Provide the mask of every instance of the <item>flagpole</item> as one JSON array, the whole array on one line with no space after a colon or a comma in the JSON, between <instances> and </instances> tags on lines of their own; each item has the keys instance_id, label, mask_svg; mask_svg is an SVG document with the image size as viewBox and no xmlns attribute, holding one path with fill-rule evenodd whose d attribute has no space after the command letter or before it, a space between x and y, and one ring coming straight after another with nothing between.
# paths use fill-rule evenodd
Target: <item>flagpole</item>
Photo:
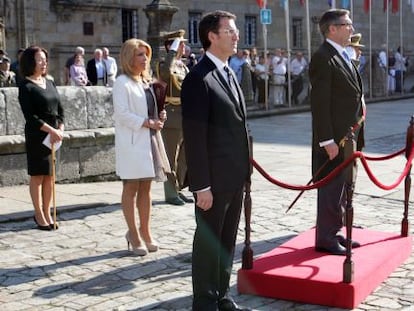
<instances>
[{"instance_id":1,"label":"flagpole","mask_svg":"<svg viewBox=\"0 0 414 311\"><path fill-rule=\"evenodd\" d=\"M267 26L268 25L264 24L262 26L263 31L264 47L264 52L265 66L265 70L268 63L267 54ZM266 112L269 108L268 99L269 79L269 76L266 80L265 78L265 108ZM264 9L268 8L267 7L267 0L264 0Z\"/></svg>"},{"instance_id":2,"label":"flagpole","mask_svg":"<svg viewBox=\"0 0 414 311\"><path fill-rule=\"evenodd\" d=\"M372 8L371 4L371 0L369 2L369 40L370 52L370 56L372 55L372 11L371 13ZM373 69L372 62L372 57L370 57L370 64L371 64L369 74L369 86L370 90L369 91L370 97L372 100L373 96L372 92L373 90L373 84L372 67Z\"/></svg>"},{"instance_id":3,"label":"flagpole","mask_svg":"<svg viewBox=\"0 0 414 311\"><path fill-rule=\"evenodd\" d=\"M404 51L403 44L403 20L402 13L403 15L402 8L402 0L400 0L399 2L400 24L400 52L402 57L404 56L403 49ZM400 77L401 81L400 80L401 90L401 94L404 94L404 87L403 83L404 79L404 72L402 69Z\"/></svg>"},{"instance_id":4,"label":"flagpole","mask_svg":"<svg viewBox=\"0 0 414 311\"><path fill-rule=\"evenodd\" d=\"M291 81L290 62L291 58L290 41L290 34L289 7L289 1L285 1L285 14L286 34L286 38L288 58L287 71L288 69L288 85L287 83L288 89L288 106L291 107L291 92L292 94L291 85Z\"/></svg>"},{"instance_id":5,"label":"flagpole","mask_svg":"<svg viewBox=\"0 0 414 311\"><path fill-rule=\"evenodd\" d=\"M310 21L310 15L309 0L306 0L305 2L306 10L306 14L307 32L307 41L308 58L308 62L310 62L311 56L311 38Z\"/></svg>"},{"instance_id":6,"label":"flagpole","mask_svg":"<svg viewBox=\"0 0 414 311\"><path fill-rule=\"evenodd\" d=\"M331 5L332 9L336 9L336 0L332 0Z\"/></svg>"},{"instance_id":7,"label":"flagpole","mask_svg":"<svg viewBox=\"0 0 414 311\"><path fill-rule=\"evenodd\" d=\"M386 64L387 62L386 71L386 97L388 97L389 96L388 91L389 81L388 83L389 75L389 52L389 3L387 3L386 10L386 57L387 59ZM391 78L390 81L392 81Z\"/></svg>"},{"instance_id":8,"label":"flagpole","mask_svg":"<svg viewBox=\"0 0 414 311\"><path fill-rule=\"evenodd\" d=\"M352 21L354 18L353 14L354 10L353 5L353 0L351 0L350 3L350 9Z\"/></svg>"}]
</instances>

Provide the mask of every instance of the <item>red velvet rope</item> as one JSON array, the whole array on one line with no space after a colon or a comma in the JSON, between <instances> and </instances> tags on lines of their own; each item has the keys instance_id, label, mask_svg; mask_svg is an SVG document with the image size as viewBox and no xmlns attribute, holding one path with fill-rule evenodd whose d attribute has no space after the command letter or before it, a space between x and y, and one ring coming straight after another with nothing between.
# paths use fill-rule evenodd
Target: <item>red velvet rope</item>
<instances>
[{"instance_id":1,"label":"red velvet rope","mask_svg":"<svg viewBox=\"0 0 414 311\"><path fill-rule=\"evenodd\" d=\"M414 145L409 157L402 173L395 182L390 185L385 185L380 182L374 175L368 165L367 160L371 160L376 161L388 159L392 158L405 152L405 148L390 155L383 157L369 157L365 156L362 152L354 152L352 156L347 159L333 170L328 175L317 182L312 184L303 186L284 183L272 177L252 158L249 160L252 164L264 178L280 187L292 190L298 190L302 191L309 190L321 187L325 185L335 177L346 167L357 158L360 158L364 168L366 171L369 177L378 187L386 190L390 190L396 187L400 184L403 179L409 172L411 168L411 164L414 157Z\"/></svg>"},{"instance_id":2,"label":"red velvet rope","mask_svg":"<svg viewBox=\"0 0 414 311\"><path fill-rule=\"evenodd\" d=\"M414 154L413 149L414 151L414 145L408 158L405 166L403 171L394 183L390 185L385 185L380 182L379 181L373 174L368 165L366 157L364 156L362 152L357 152L355 153L360 153L359 157L360 157L362 163L368 175L372 182L380 188L385 190L389 190L393 189L398 186L401 182L407 175L410 171Z\"/></svg>"},{"instance_id":3,"label":"red velvet rope","mask_svg":"<svg viewBox=\"0 0 414 311\"><path fill-rule=\"evenodd\" d=\"M371 161L379 161L388 160L404 153L405 152L405 148L404 148L392 154L380 157L375 157L365 156L365 159Z\"/></svg>"}]
</instances>

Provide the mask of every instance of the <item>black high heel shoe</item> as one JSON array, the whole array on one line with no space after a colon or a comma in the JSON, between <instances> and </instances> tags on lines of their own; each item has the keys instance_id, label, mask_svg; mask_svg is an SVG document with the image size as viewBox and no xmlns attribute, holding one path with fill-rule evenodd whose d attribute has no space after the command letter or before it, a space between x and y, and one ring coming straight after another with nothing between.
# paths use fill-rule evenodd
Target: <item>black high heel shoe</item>
<instances>
[{"instance_id":1,"label":"black high heel shoe","mask_svg":"<svg viewBox=\"0 0 414 311\"><path fill-rule=\"evenodd\" d=\"M35 216L33 216L34 221L37 226L37 229L45 231L50 231L53 229L49 226L51 225L40 225L37 221Z\"/></svg>"}]
</instances>

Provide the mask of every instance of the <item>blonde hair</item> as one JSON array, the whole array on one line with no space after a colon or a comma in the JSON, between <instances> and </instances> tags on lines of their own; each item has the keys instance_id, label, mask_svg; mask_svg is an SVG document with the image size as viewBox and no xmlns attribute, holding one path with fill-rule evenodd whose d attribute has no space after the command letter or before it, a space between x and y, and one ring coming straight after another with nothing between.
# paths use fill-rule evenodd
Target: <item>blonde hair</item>
<instances>
[{"instance_id":1,"label":"blonde hair","mask_svg":"<svg viewBox=\"0 0 414 311\"><path fill-rule=\"evenodd\" d=\"M147 51L146 55L148 58L148 64L146 69L141 73L140 77L143 81L148 82L152 80L150 65L152 54L152 49L150 45L146 42L140 39L133 38L125 41L122 46L120 52L120 62L121 68L124 74L137 81L137 77L134 74L133 70L131 67L131 63L134 57L136 50L141 47L145 47Z\"/></svg>"}]
</instances>

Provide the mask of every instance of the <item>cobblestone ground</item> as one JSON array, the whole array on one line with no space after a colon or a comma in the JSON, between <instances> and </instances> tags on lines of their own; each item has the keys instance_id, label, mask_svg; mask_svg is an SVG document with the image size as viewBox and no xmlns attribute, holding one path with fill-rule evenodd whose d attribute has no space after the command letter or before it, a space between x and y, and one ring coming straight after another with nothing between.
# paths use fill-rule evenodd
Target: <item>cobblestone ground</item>
<instances>
[{"instance_id":1,"label":"cobblestone ground","mask_svg":"<svg viewBox=\"0 0 414 311\"><path fill-rule=\"evenodd\" d=\"M0 223L0 310L191 310L191 247L194 228L193 207L191 203L181 206L166 205L163 201L161 184L154 184L154 200L152 224L154 235L161 246L160 251L141 258L132 256L128 252L124 236L126 228L119 204L99 206L87 205L59 213L60 227L57 232L45 232L34 229L33 220L28 218ZM310 177L310 113L302 113L250 120L250 125L254 141L254 158L273 176L288 183L305 184ZM306 192L288 214L284 212L298 193L275 187L254 171L252 189L252 245L255 257L265 253L313 226L315 221L315 191ZM355 224L374 230L399 233L403 209L403 186L390 193L375 190L360 169L354 198ZM406 130L410 116L414 111L414 105L406 100L390 103L376 104L368 107L374 118L367 121L371 128L367 133L367 152L375 154L387 154L404 147ZM414 310L414 256L397 269L370 295L354 310ZM257 310L341 310L333 308L238 294L236 288L236 272L241 266L241 254L244 238L244 222L242 218L240 226L231 290L237 302ZM405 161L401 160L372 167L384 180L395 180ZM105 190L98 194L102 197L121 191L121 182L100 183ZM79 197L97 195L87 191L91 185L86 184L76 188ZM376 119L380 115L386 115L399 125L392 127L388 122ZM57 185L58 194L66 191L72 185ZM0 210L8 201L0 194ZM16 187L22 191L22 196L27 195L27 187Z\"/></svg>"}]
</instances>

